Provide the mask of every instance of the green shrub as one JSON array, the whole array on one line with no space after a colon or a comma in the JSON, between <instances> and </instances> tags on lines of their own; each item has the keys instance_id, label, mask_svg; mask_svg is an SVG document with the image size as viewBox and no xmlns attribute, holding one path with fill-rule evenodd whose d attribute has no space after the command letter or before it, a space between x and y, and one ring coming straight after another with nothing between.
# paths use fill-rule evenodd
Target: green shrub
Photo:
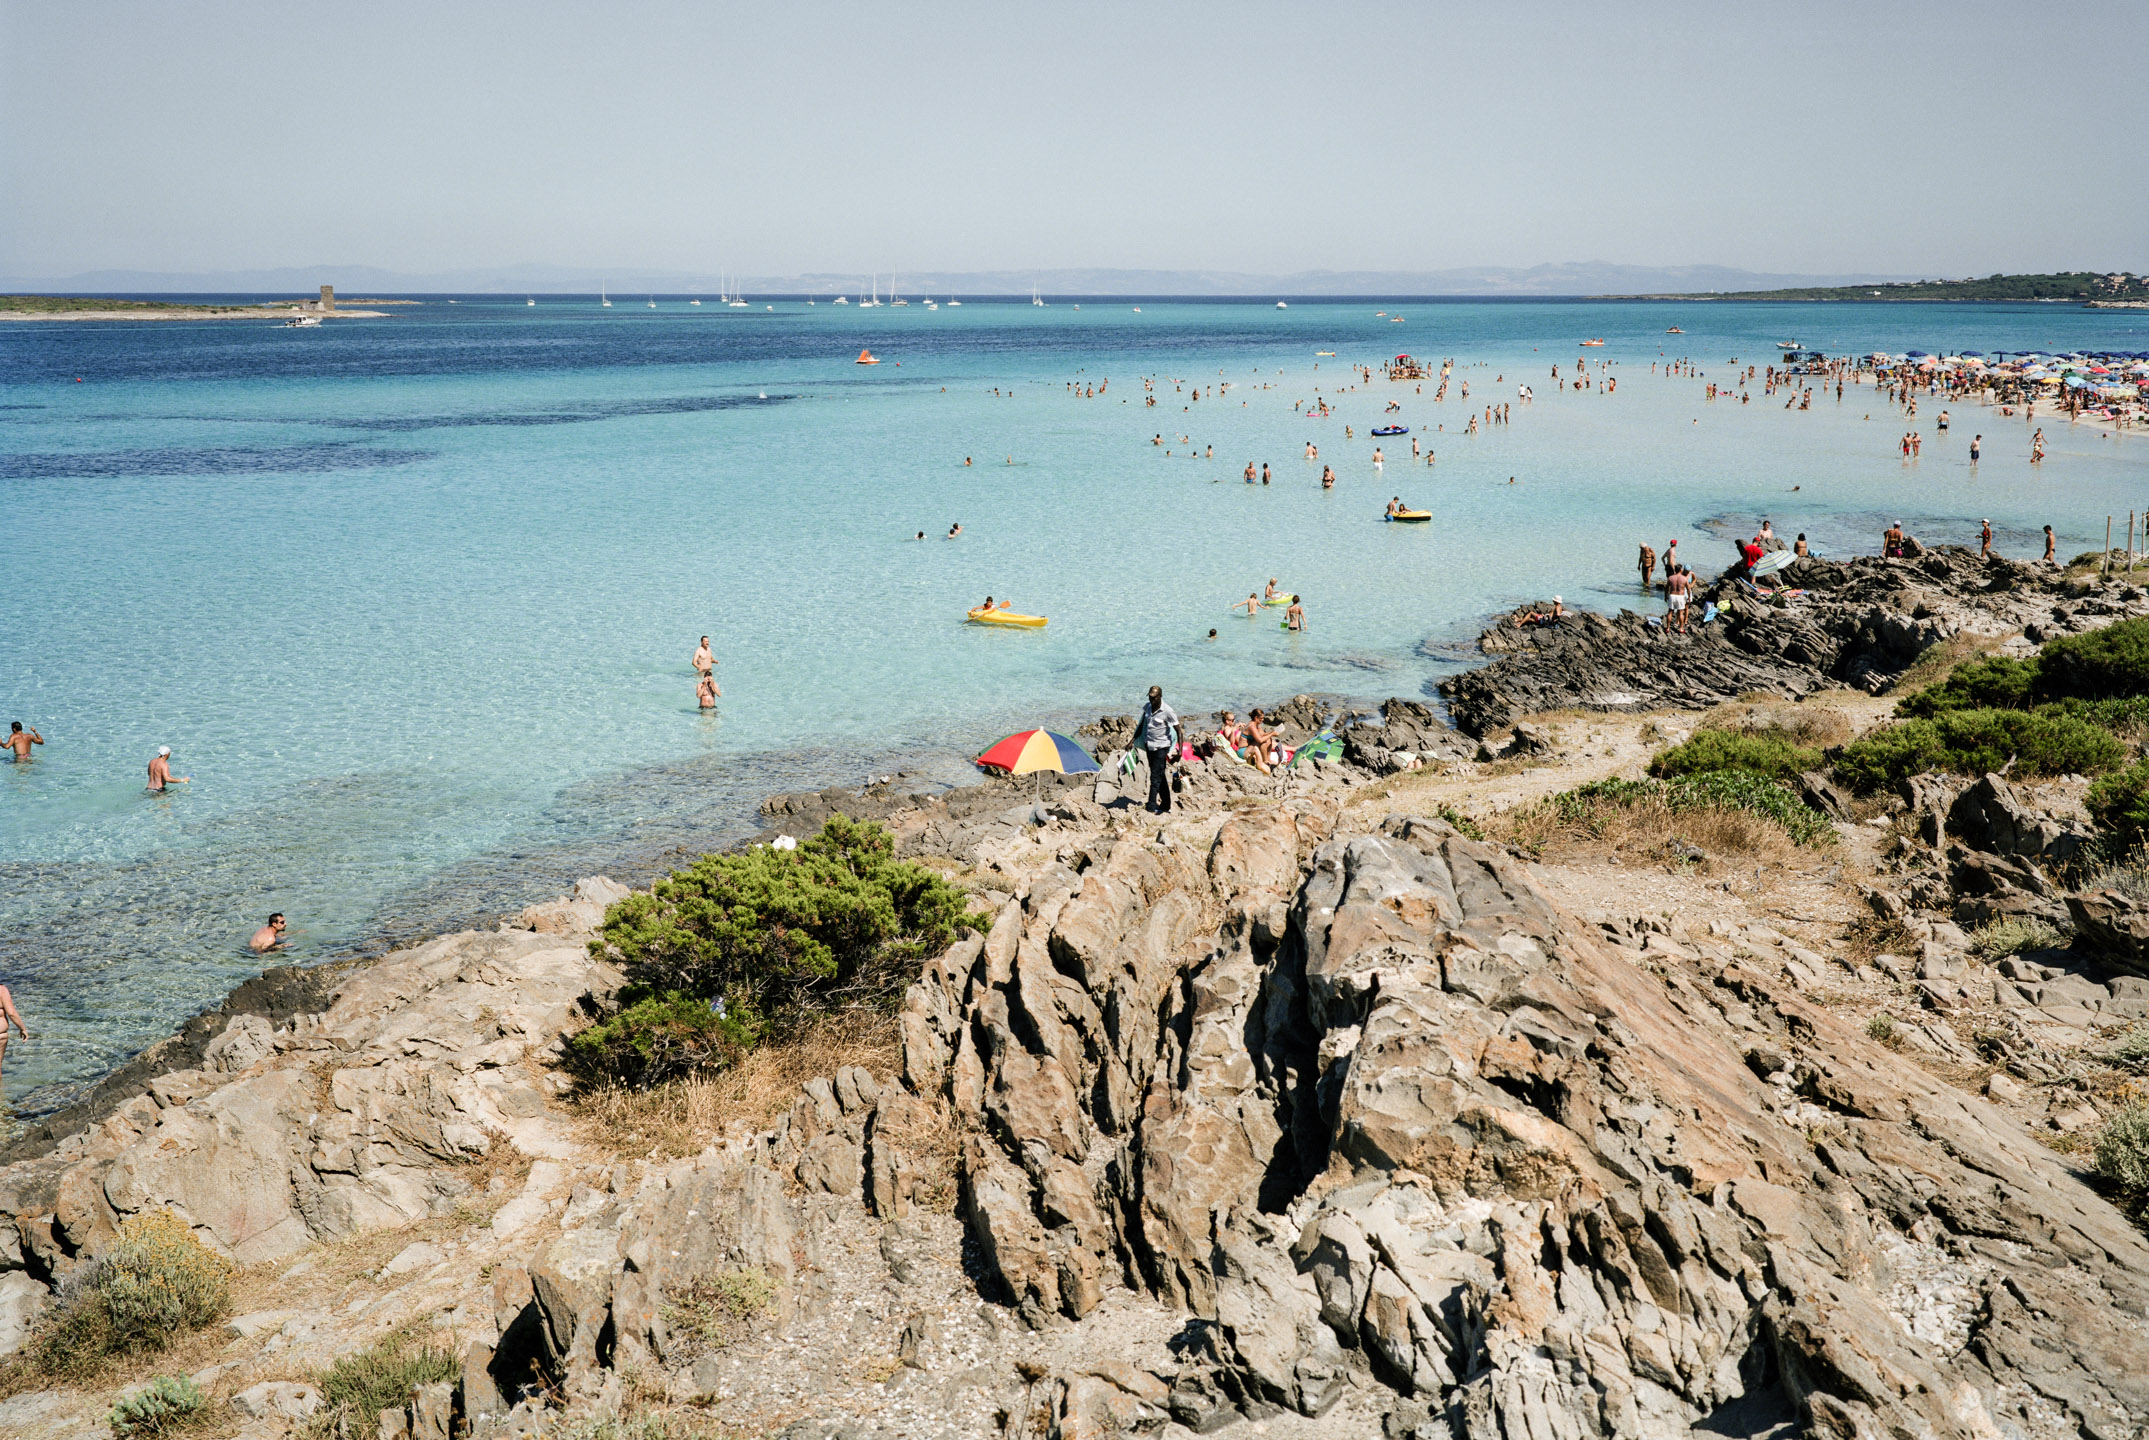
<instances>
[{"instance_id":1,"label":"green shrub","mask_svg":"<svg viewBox=\"0 0 2149 1440\"><path fill-rule=\"evenodd\" d=\"M1991 656L1957 665L1944 681L1918 691L1898 703L1895 714L1907 718L1926 718L1948 711L1968 709L2026 709L2034 703L2034 688L2039 672L2038 661Z\"/></svg>"},{"instance_id":2,"label":"green shrub","mask_svg":"<svg viewBox=\"0 0 2149 1440\"><path fill-rule=\"evenodd\" d=\"M1871 1039L1884 1043L1893 1038L1895 1025L1894 1018L1886 1012L1879 1012L1869 1018L1864 1028L1867 1036Z\"/></svg>"},{"instance_id":3,"label":"green shrub","mask_svg":"<svg viewBox=\"0 0 2149 1440\"><path fill-rule=\"evenodd\" d=\"M410 1404L419 1386L455 1379L462 1369L453 1351L443 1347L415 1343L407 1333L397 1332L361 1351L339 1358L319 1380L324 1404L313 1421L314 1434L368 1436L375 1434L382 1411Z\"/></svg>"},{"instance_id":4,"label":"green shrub","mask_svg":"<svg viewBox=\"0 0 2149 1440\"><path fill-rule=\"evenodd\" d=\"M2076 698L2090 700L2122 698L2149 694L2149 619L2130 619L2096 630L2045 643L2039 654L2036 688L2039 699Z\"/></svg>"},{"instance_id":5,"label":"green shrub","mask_svg":"<svg viewBox=\"0 0 2149 1440\"><path fill-rule=\"evenodd\" d=\"M1990 960L2034 950L2060 947L2067 943L2064 935L2054 927L2042 921L2023 917L2009 917L1988 923L1971 937L1971 949Z\"/></svg>"},{"instance_id":6,"label":"green shrub","mask_svg":"<svg viewBox=\"0 0 2149 1440\"><path fill-rule=\"evenodd\" d=\"M2137 1203L2149 1198L2149 1102L2137 1101L2118 1111L2107 1124L2095 1147L2094 1170L2097 1175Z\"/></svg>"},{"instance_id":7,"label":"green shrub","mask_svg":"<svg viewBox=\"0 0 2149 1440\"><path fill-rule=\"evenodd\" d=\"M1435 811L1436 817L1450 825L1467 839L1482 842L1486 837L1483 828L1468 816L1457 810L1451 805L1444 803Z\"/></svg>"},{"instance_id":8,"label":"green shrub","mask_svg":"<svg viewBox=\"0 0 2149 1440\"><path fill-rule=\"evenodd\" d=\"M2149 756L2145 756L2118 773L2105 776L2094 782L2085 796L2085 807L2094 823L2110 835L2113 848L2124 851L2137 848L2149 839Z\"/></svg>"},{"instance_id":9,"label":"green shrub","mask_svg":"<svg viewBox=\"0 0 2149 1440\"><path fill-rule=\"evenodd\" d=\"M591 950L623 964L626 973L625 1010L572 1042L569 1058L585 1079L644 1085L695 1069L719 1068L772 1030L781 1030L809 1012L844 1003L892 1004L925 958L948 945L967 918L968 897L933 870L894 858L892 842L880 827L837 816L793 851L760 846L742 853L710 856L612 907Z\"/></svg>"},{"instance_id":10,"label":"green shrub","mask_svg":"<svg viewBox=\"0 0 2149 1440\"><path fill-rule=\"evenodd\" d=\"M1650 763L1650 775L1665 777L1738 770L1786 779L1818 767L1823 758L1820 749L1796 745L1778 734L1704 728L1683 743L1660 752Z\"/></svg>"},{"instance_id":11,"label":"green shrub","mask_svg":"<svg viewBox=\"0 0 2149 1440\"><path fill-rule=\"evenodd\" d=\"M2012 761L2014 775L2099 774L2125 763L2126 746L2108 730L2057 707L2031 710L1980 709L1943 711L1930 718L1906 720L1880 728L1844 747L1836 762L1836 774L1860 794L1899 785L1915 773L1942 772L1973 775L2004 770Z\"/></svg>"},{"instance_id":12,"label":"green shrub","mask_svg":"<svg viewBox=\"0 0 2149 1440\"><path fill-rule=\"evenodd\" d=\"M756 1042L763 1026L756 1020L733 1012L723 997L713 1001L677 991L655 992L631 985L620 992L621 1010L571 1038L564 1057L570 1071L593 1083L611 1083L639 1089L728 1066Z\"/></svg>"},{"instance_id":13,"label":"green shrub","mask_svg":"<svg viewBox=\"0 0 2149 1440\"><path fill-rule=\"evenodd\" d=\"M189 1427L203 1417L208 1401L202 1389L190 1379L182 1377L159 1376L143 1389L118 1401L109 1412L108 1423L115 1440L131 1440L135 1437L159 1437Z\"/></svg>"},{"instance_id":14,"label":"green shrub","mask_svg":"<svg viewBox=\"0 0 2149 1440\"><path fill-rule=\"evenodd\" d=\"M94 1373L110 1356L158 1352L178 1337L220 1319L229 1306L229 1264L194 1237L186 1223L169 1210L146 1211L122 1223L118 1241L65 1288L56 1307L40 1325L27 1348L31 1366L50 1377L81 1378Z\"/></svg>"},{"instance_id":15,"label":"green shrub","mask_svg":"<svg viewBox=\"0 0 2149 1440\"><path fill-rule=\"evenodd\" d=\"M1837 835L1827 818L1810 808L1778 780L1750 771L1730 770L1679 776L1669 780L1630 780L1613 778L1597 781L1549 797L1546 803L1560 822L1571 825L1586 825L1599 805L1630 806L1648 800L1661 800L1674 814L1707 809L1746 811L1778 824L1798 845L1817 846L1835 842Z\"/></svg>"}]
</instances>

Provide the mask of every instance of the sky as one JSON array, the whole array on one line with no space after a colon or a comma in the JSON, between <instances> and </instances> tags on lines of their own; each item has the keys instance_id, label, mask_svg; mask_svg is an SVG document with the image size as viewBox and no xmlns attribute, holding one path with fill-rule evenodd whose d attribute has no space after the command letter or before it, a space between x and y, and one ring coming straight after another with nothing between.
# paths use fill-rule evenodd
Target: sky
<instances>
[{"instance_id":1,"label":"sky","mask_svg":"<svg viewBox=\"0 0 2149 1440\"><path fill-rule=\"evenodd\" d=\"M2083 268L2149 270L2149 184L2128 179L2149 48L2149 3L1801 4L1228 4L725 4L670 0L300 3L283 0L0 0L0 275L61 275L105 267L192 271L347 262L415 272L525 263L785 275L824 271L1146 267L1286 274L1309 269L1414 270L1592 260L1804 273L1871 272L1944 276Z\"/></svg>"}]
</instances>

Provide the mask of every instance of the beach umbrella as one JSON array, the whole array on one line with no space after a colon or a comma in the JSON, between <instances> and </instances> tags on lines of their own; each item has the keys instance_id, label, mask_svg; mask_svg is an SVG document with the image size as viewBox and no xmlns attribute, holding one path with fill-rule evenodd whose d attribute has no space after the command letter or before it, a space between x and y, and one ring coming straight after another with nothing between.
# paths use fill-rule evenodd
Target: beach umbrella
<instances>
[{"instance_id":1,"label":"beach umbrella","mask_svg":"<svg viewBox=\"0 0 2149 1440\"><path fill-rule=\"evenodd\" d=\"M1033 729L1007 736L978 756L975 763L980 767L1014 775L1036 772L1079 773L1099 771L1098 762L1075 741L1064 735L1042 729Z\"/></svg>"}]
</instances>

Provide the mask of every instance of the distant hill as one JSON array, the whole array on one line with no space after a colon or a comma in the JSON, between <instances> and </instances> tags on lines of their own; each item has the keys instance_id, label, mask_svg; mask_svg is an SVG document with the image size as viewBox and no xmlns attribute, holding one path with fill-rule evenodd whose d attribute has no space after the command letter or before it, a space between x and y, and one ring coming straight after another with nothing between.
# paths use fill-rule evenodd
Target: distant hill
<instances>
[{"instance_id":1,"label":"distant hill","mask_svg":"<svg viewBox=\"0 0 2149 1440\"><path fill-rule=\"evenodd\" d=\"M1526 267L1471 267L1428 271L1318 270L1284 274L1207 270L1073 268L974 272L903 271L899 278L904 295L1028 295L1034 286L1048 296L1155 296L1284 298L1466 296L1566 297L1653 292L1763 291L1785 286L1838 287L1898 280L1906 277L1857 274L1775 274L1712 266L1649 267L1590 261ZM594 294L602 284L616 295L717 293L721 283L716 273L627 267L605 270L530 264L438 272L403 272L350 264L218 272L94 271L59 277L0 276L0 290L78 295L310 295L324 282L350 294ZM858 294L877 282L885 292L888 276L862 271L746 276L738 282L748 296Z\"/></svg>"},{"instance_id":2,"label":"distant hill","mask_svg":"<svg viewBox=\"0 0 2149 1440\"><path fill-rule=\"evenodd\" d=\"M1784 288L1650 296L1644 298L1762 301L1895 301L1918 302L1949 301L2149 301L2149 277L2121 272L2062 272L2044 274L2007 275L1997 274L1981 279L1916 281Z\"/></svg>"}]
</instances>

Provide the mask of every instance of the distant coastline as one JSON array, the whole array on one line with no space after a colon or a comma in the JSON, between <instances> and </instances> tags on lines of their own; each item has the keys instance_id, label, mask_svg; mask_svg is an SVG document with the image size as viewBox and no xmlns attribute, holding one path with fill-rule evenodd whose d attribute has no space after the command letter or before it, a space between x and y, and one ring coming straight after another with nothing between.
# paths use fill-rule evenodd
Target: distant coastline
<instances>
[{"instance_id":1,"label":"distant coastline","mask_svg":"<svg viewBox=\"0 0 2149 1440\"><path fill-rule=\"evenodd\" d=\"M1608 294L1591 298L1678 301L1921 303L1954 302L1981 303L2075 303L2097 308L2141 308L2149 303L2149 277L2120 272L2060 272L2040 274L2002 275L1959 281L1925 281L1692 293Z\"/></svg>"},{"instance_id":2,"label":"distant coastline","mask_svg":"<svg viewBox=\"0 0 2149 1440\"><path fill-rule=\"evenodd\" d=\"M132 300L107 297L72 297L37 295L0 295L0 321L159 321L215 319L265 319L286 320L303 315L318 318L387 318L379 310L338 308L324 311L317 306L297 301L234 305ZM414 305L424 303L416 300L365 300L348 302L357 305Z\"/></svg>"}]
</instances>

